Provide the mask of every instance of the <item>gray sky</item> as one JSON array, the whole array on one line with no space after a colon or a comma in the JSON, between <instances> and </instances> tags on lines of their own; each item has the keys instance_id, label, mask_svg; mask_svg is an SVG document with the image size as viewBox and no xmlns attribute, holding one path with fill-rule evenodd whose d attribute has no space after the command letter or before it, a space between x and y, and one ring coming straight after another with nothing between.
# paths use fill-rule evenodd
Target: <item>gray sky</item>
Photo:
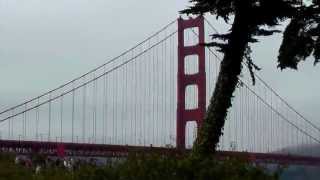
<instances>
[{"instance_id":1,"label":"gray sky","mask_svg":"<svg viewBox=\"0 0 320 180\"><path fill-rule=\"evenodd\" d=\"M178 17L178 11L182 9L188 5L187 0L174 1L170 0L155 1L145 0L129 0L125 1L107 0L45 0L0 0L0 80L1 84L0 93L0 109L16 104L30 97L35 96L59 85L101 64L137 43L154 32L167 23ZM299 66L299 71L287 70L282 72L276 68L276 60L281 34L261 41L262 42L254 46L254 59L263 69L259 74L283 97L307 117L320 126L319 118L320 114L318 102L320 98L320 85L318 81L320 66L314 67L311 60ZM223 30L225 25L220 25L217 29Z\"/></svg>"}]
</instances>

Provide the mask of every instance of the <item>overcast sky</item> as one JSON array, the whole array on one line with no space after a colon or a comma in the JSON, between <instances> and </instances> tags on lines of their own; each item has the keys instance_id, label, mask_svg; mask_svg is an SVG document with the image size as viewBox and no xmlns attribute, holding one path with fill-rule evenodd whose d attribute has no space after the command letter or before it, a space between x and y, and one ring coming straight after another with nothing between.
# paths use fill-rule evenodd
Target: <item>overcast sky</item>
<instances>
[{"instance_id":1,"label":"overcast sky","mask_svg":"<svg viewBox=\"0 0 320 180\"><path fill-rule=\"evenodd\" d=\"M150 0L128 0L124 1L112 0L0 0L0 103L0 109L16 104L26 99L44 92L86 72L134 45L157 30L161 27L179 16L178 11L188 6L188 0L164 0L160 1ZM320 71L320 66L313 67L313 60L299 65L299 71L287 70L282 72L276 68L276 60L281 34L271 38L263 39L260 44L254 45L254 59L262 68L260 75L283 97L309 119L319 125L320 117L319 105L320 93L320 84L318 79ZM223 30L225 26L221 23L217 29Z\"/></svg>"}]
</instances>

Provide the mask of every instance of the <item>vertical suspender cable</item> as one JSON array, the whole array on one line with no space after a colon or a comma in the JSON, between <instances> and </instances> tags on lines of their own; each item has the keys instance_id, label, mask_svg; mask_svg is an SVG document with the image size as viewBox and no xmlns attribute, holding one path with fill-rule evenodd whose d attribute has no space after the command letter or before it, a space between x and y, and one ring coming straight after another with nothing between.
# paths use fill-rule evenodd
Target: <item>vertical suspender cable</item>
<instances>
[{"instance_id":1,"label":"vertical suspender cable","mask_svg":"<svg viewBox=\"0 0 320 180\"><path fill-rule=\"evenodd\" d=\"M71 129L72 127L71 133L72 133L71 137L72 135L71 140L73 144L74 142L74 128L75 114L75 95L74 82L72 85L73 90L72 93L72 125Z\"/></svg>"},{"instance_id":2,"label":"vertical suspender cable","mask_svg":"<svg viewBox=\"0 0 320 180\"><path fill-rule=\"evenodd\" d=\"M119 107L118 106L118 72L119 71L115 72L116 77L115 78L115 90L114 103L115 103L113 107L114 111L114 115L115 129L115 136L116 144L119 144L118 138L121 138L120 137L120 136L118 137L118 115L118 111L117 111Z\"/></svg>"},{"instance_id":3,"label":"vertical suspender cable","mask_svg":"<svg viewBox=\"0 0 320 180\"><path fill-rule=\"evenodd\" d=\"M36 140L38 140L39 136L39 126L40 112L39 113L40 109L39 111L40 106L39 108L40 98L38 98L37 101L36 116Z\"/></svg>"},{"instance_id":4,"label":"vertical suspender cable","mask_svg":"<svg viewBox=\"0 0 320 180\"><path fill-rule=\"evenodd\" d=\"M27 108L27 104L25 104L25 112L23 114L23 135L22 139L25 140L26 136L26 125L27 111L26 113Z\"/></svg>"},{"instance_id":5,"label":"vertical suspender cable","mask_svg":"<svg viewBox=\"0 0 320 180\"><path fill-rule=\"evenodd\" d=\"M105 130L106 124L105 126L106 122L106 75L104 75L103 80L103 92L102 107L102 132L103 130L102 134L103 138L102 136L102 144L105 144L106 138L105 140L106 136L106 128ZM106 73L106 68L104 65L103 72Z\"/></svg>"},{"instance_id":6,"label":"vertical suspender cable","mask_svg":"<svg viewBox=\"0 0 320 180\"><path fill-rule=\"evenodd\" d=\"M131 125L133 117L132 116L128 116L128 113L131 112L132 108L128 111L127 107L129 106L130 109L131 105L135 106L135 102L131 103L130 102L126 102L126 100L129 101L129 97L131 101L136 96L131 90L131 98L129 95L129 91L127 91L128 86L127 73L127 72L131 70L133 68L124 68L123 71L121 79L122 77L123 79L123 84L121 85L125 86L122 88L121 109L122 110L121 117L122 117L120 122L124 124L121 124L122 130L124 130L124 132L120 133L125 135L121 138L125 141L122 143L127 144L126 139L132 137L126 133L134 131L132 130L134 129L128 129L129 120ZM130 53L131 55L130 59L133 58L133 51ZM133 74L132 76L131 74L131 78L133 78ZM133 79L132 80L129 82L133 82Z\"/></svg>"},{"instance_id":7,"label":"vertical suspender cable","mask_svg":"<svg viewBox=\"0 0 320 180\"><path fill-rule=\"evenodd\" d=\"M158 126L160 121L161 121L159 115L160 115L159 110L160 112L159 105L159 90L160 90L158 85L160 84L156 83L155 84L155 90L156 90L154 94L155 94L156 97L155 98L156 103L155 101L156 109L155 108L156 117L156 121L155 121L157 126ZM155 71L157 82L159 79L159 75L160 77L159 70L159 47L157 46L155 47L156 51L156 73ZM157 139L158 141L159 135L159 128L156 128L156 138L154 142L152 143L157 144L158 144ZM157 42L159 42L159 36L156 37Z\"/></svg>"},{"instance_id":8,"label":"vertical suspender cable","mask_svg":"<svg viewBox=\"0 0 320 180\"><path fill-rule=\"evenodd\" d=\"M170 85L169 94L169 115L170 113L169 119L170 121L168 129L168 144L173 145L171 141L171 133L174 128L172 127L172 123L170 122L175 122L174 104L175 104L174 92L175 92L174 86L175 78L174 73L175 67L174 48L175 48L174 43L174 36L172 37L170 37L169 42L170 42L169 53L169 75L169 81ZM173 143L176 141L174 140L172 141L174 141Z\"/></svg>"},{"instance_id":9,"label":"vertical suspender cable","mask_svg":"<svg viewBox=\"0 0 320 180\"><path fill-rule=\"evenodd\" d=\"M244 96L244 99L242 95L240 95L239 99L240 101L239 106L240 104L240 112L239 110L240 117L236 117L236 119L240 119L240 127L241 125L240 129L241 137L240 139L242 140L238 143L240 143L240 151L244 149L244 122L245 122L249 119L245 117L244 116L244 112L242 108L241 110L241 107L245 107L242 105L247 104L245 101L246 100ZM237 105L236 104L234 108L236 108Z\"/></svg>"},{"instance_id":10,"label":"vertical suspender cable","mask_svg":"<svg viewBox=\"0 0 320 180\"><path fill-rule=\"evenodd\" d=\"M95 93L96 85L96 81L94 80L92 89L92 143L96 142L95 141ZM93 80L96 77L95 72L93 74Z\"/></svg>"},{"instance_id":11,"label":"vertical suspender cable","mask_svg":"<svg viewBox=\"0 0 320 180\"><path fill-rule=\"evenodd\" d=\"M85 130L86 126L85 128L86 114L86 87L88 86L84 85L83 89L82 93L83 92L82 108L82 139L83 143L86 143L86 128ZM86 83L86 77L83 77L83 83Z\"/></svg>"},{"instance_id":12,"label":"vertical suspender cable","mask_svg":"<svg viewBox=\"0 0 320 180\"><path fill-rule=\"evenodd\" d=\"M163 140L163 145L166 145L166 131L168 127L167 128L168 113L167 109L168 105L168 101L167 100L169 96L168 97L167 88L167 83L169 83L168 79L167 78L168 75L167 70L167 62L169 58L167 56L167 39L164 43L164 58L163 56L164 62L163 71L164 77L164 81L163 79L164 85L164 98L165 96L164 103L164 116L162 120L163 122L164 120L164 128L162 130L162 135L164 142ZM167 36L167 32L165 29L165 37Z\"/></svg>"},{"instance_id":13,"label":"vertical suspender cable","mask_svg":"<svg viewBox=\"0 0 320 180\"><path fill-rule=\"evenodd\" d=\"M104 100L105 104L105 118L107 118L103 121L105 121L105 129L106 133L105 131L106 139L109 135L109 120L108 122L109 118L109 113L108 109L109 105L108 102L109 104L108 88L109 87L108 84L108 77L109 76L105 75L105 92L106 96ZM111 144L111 140L109 140L108 143Z\"/></svg>"},{"instance_id":14,"label":"vertical suspender cable","mask_svg":"<svg viewBox=\"0 0 320 180\"><path fill-rule=\"evenodd\" d=\"M11 130L11 126L12 120L14 118L10 118L8 122L8 139L10 139ZM12 111L11 112L12 114Z\"/></svg>"},{"instance_id":15,"label":"vertical suspender cable","mask_svg":"<svg viewBox=\"0 0 320 180\"><path fill-rule=\"evenodd\" d=\"M10 136L13 140L14 136L13 138L14 134L13 136L13 130L15 117L12 117L11 127L10 132ZM16 109L12 109L12 116L14 114L15 110Z\"/></svg>"},{"instance_id":16,"label":"vertical suspender cable","mask_svg":"<svg viewBox=\"0 0 320 180\"><path fill-rule=\"evenodd\" d=\"M96 144L97 138L97 92L98 94L97 90L98 82L97 80L94 80L94 94L93 92L94 98L94 106L93 104L94 108L94 141ZM96 78L96 74L94 72L94 78Z\"/></svg>"},{"instance_id":17,"label":"vertical suspender cable","mask_svg":"<svg viewBox=\"0 0 320 180\"><path fill-rule=\"evenodd\" d=\"M63 100L64 96L61 96L60 101L60 142L62 142L63 138Z\"/></svg>"},{"instance_id":18,"label":"vertical suspender cable","mask_svg":"<svg viewBox=\"0 0 320 180\"><path fill-rule=\"evenodd\" d=\"M155 114L156 114L155 109L155 96L154 92L152 93L151 91L152 99L152 116L153 118L151 119L152 125L152 139L151 144L153 144L155 140L155 126L154 122L156 121ZM155 48L153 48L151 52L152 52L152 74L153 74L152 78L154 78L155 75L154 74L156 73L155 68ZM155 79L153 79L151 80L152 84L152 89L156 90L155 85Z\"/></svg>"},{"instance_id":19,"label":"vertical suspender cable","mask_svg":"<svg viewBox=\"0 0 320 180\"><path fill-rule=\"evenodd\" d=\"M134 123L133 132L132 137L133 135L133 141L131 142L135 144L133 145L136 145L137 133L137 113L138 99L139 101L138 97L137 84L138 82L136 61L135 63L134 61L133 65L134 69L133 73L134 73L133 75L134 81L132 82L136 82L134 84L134 104L133 102L134 106ZM131 132L132 134L132 129Z\"/></svg>"},{"instance_id":20,"label":"vertical suspender cable","mask_svg":"<svg viewBox=\"0 0 320 180\"><path fill-rule=\"evenodd\" d=\"M48 127L49 125L48 130L48 141L50 141L51 137L51 106L52 106L51 102L51 98L52 94L50 92L49 99L49 120Z\"/></svg>"}]
</instances>

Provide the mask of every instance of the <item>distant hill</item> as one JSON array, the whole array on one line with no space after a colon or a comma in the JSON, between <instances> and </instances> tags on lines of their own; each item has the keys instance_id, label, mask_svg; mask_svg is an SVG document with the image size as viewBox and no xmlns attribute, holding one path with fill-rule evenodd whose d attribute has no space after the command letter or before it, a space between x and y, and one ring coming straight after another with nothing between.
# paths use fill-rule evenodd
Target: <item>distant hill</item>
<instances>
[{"instance_id":1,"label":"distant hill","mask_svg":"<svg viewBox=\"0 0 320 180\"><path fill-rule=\"evenodd\" d=\"M285 170L281 177L281 180L319 180L320 178L320 167L315 167L297 166L290 166L289 168Z\"/></svg>"},{"instance_id":2,"label":"distant hill","mask_svg":"<svg viewBox=\"0 0 320 180\"><path fill-rule=\"evenodd\" d=\"M289 147L281 149L279 152L291 154L295 155L310 156L320 157L320 145L310 144L308 145L302 145L293 147Z\"/></svg>"},{"instance_id":3,"label":"distant hill","mask_svg":"<svg viewBox=\"0 0 320 180\"><path fill-rule=\"evenodd\" d=\"M319 180L320 178L320 167L304 166L293 166L295 165L288 167L284 172L281 177L281 180ZM300 145L302 146L290 147L281 149L279 152L286 153L294 155L311 156L320 157L320 145Z\"/></svg>"}]
</instances>

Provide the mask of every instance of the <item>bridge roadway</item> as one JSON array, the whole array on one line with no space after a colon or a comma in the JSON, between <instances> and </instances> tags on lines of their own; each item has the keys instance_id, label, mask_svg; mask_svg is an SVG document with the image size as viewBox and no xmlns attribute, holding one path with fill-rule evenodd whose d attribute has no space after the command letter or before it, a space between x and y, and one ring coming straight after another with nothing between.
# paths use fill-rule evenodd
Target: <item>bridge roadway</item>
<instances>
[{"instance_id":1,"label":"bridge roadway","mask_svg":"<svg viewBox=\"0 0 320 180\"><path fill-rule=\"evenodd\" d=\"M20 154L28 154L37 153L44 154L50 156L60 156L62 152L64 156L74 156L97 157L125 157L132 153L156 153L173 155L177 155L190 152L187 150L179 150L175 148L166 147L153 147L151 146L147 147L139 146L117 145L94 144L72 143L49 142L29 141L5 140L0 140L0 151L5 152L10 152ZM297 165L320 166L320 157L314 157L291 155L267 153L256 153L242 152L222 151L217 152L217 157L221 159L229 157L235 157L244 159L252 162L261 163L279 164L286 165Z\"/></svg>"}]
</instances>

